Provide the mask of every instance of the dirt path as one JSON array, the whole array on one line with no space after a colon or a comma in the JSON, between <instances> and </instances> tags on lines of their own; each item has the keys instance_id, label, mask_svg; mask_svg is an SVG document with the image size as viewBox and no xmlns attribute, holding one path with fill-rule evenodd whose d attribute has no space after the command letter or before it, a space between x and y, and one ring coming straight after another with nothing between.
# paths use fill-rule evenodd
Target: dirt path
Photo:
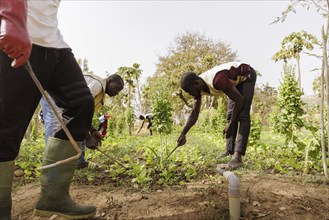
<instances>
[{"instance_id":1,"label":"dirt path","mask_svg":"<svg viewBox=\"0 0 329 220\"><path fill-rule=\"evenodd\" d=\"M106 185L100 185L94 186L88 185L74 184L71 188L71 194L74 199L82 203L96 205L98 209L97 214L95 219L99 220L114 219L166 219L171 220L175 219L179 220L188 219L229 219L228 193L227 184L223 178L219 177L212 183L206 181L190 184L183 187L178 187L146 193L142 193L130 188L114 187ZM262 176L250 175L246 175L240 178L241 184L241 209L242 215L241 219L285 219L294 220L329 219L329 185L302 184L280 177L275 177L271 175ZM38 183L31 183L23 186L17 187L13 190L13 220L46 220L41 218L32 217L33 206L37 199L40 190ZM52 220L61 220L61 218L53 216Z\"/></svg>"}]
</instances>

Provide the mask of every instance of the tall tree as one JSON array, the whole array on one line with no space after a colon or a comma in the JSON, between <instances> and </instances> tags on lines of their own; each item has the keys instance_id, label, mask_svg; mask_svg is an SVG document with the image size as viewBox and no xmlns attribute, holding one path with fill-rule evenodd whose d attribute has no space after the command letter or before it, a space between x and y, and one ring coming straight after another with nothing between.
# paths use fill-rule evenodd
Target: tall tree
<instances>
[{"instance_id":1,"label":"tall tree","mask_svg":"<svg viewBox=\"0 0 329 220\"><path fill-rule=\"evenodd\" d=\"M325 140L324 131L324 90L323 85L323 83L325 79L326 89L326 95L327 115L327 121L328 119L327 126L327 131L329 131L329 113L328 109L329 105L329 72L327 48L328 37L329 27L329 17L328 19L326 29L322 28L323 53L323 58L321 76L321 105L320 103L321 109L320 115L321 119L321 138L322 154L322 158L325 176L328 178L328 174L326 160L326 154L325 143L324 138ZM328 155L329 153L329 144L328 146ZM329 7L329 0L328 2L328 9ZM329 140L329 136L328 134L328 138Z\"/></svg>"},{"instance_id":2,"label":"tall tree","mask_svg":"<svg viewBox=\"0 0 329 220\"><path fill-rule=\"evenodd\" d=\"M83 72L88 72L92 73L94 72L90 71L88 63L88 61L85 57L84 59L80 58L77 60L77 61L79 65Z\"/></svg>"},{"instance_id":3,"label":"tall tree","mask_svg":"<svg viewBox=\"0 0 329 220\"><path fill-rule=\"evenodd\" d=\"M127 93L127 99L126 118L126 122L128 126L128 131L129 135L131 135L134 122L134 114L132 102L134 95L136 91L135 90L139 78L140 78L142 71L139 64L135 63L130 67L120 67L117 72L124 80L126 82L127 88L126 95Z\"/></svg>"},{"instance_id":4,"label":"tall tree","mask_svg":"<svg viewBox=\"0 0 329 220\"><path fill-rule=\"evenodd\" d=\"M158 59L157 68L154 77L156 78L151 80L161 80L165 77L171 80L169 85L173 93L173 107L174 111L177 115L181 114L181 110L185 105L189 105L189 100L185 99L186 93L180 89L180 77L185 72L192 71L199 74L219 64L235 60L237 59L236 52L232 51L230 45L219 41L215 41L205 36L205 34L201 34L197 32L188 32L176 36L173 43L168 48L166 56L159 56ZM144 95L147 95L147 90L144 90ZM208 103L204 102L206 104L211 103L211 100Z\"/></svg>"},{"instance_id":5,"label":"tall tree","mask_svg":"<svg viewBox=\"0 0 329 220\"><path fill-rule=\"evenodd\" d=\"M326 1L321 0L303 1L293 1L291 0L290 3L285 11L283 11L281 17L277 17L277 18L273 23L281 22L285 21L290 12L296 13L296 9L298 5L300 5L308 10L312 7L316 9L317 13L321 15L324 19L326 28L322 28L322 34L321 32L322 39L322 43L323 53L322 60L323 58L321 75L322 81L325 81L326 90L326 94L324 94L324 82L321 83L321 92L323 92L322 96L320 100L321 100L320 106L322 106L321 113L321 134L322 156L324 171L325 176L328 178L328 175L326 161L326 153L324 137L324 128L325 130L324 121L323 111L325 108L324 103L324 96L326 96L326 109L329 109L329 70L328 65L327 44L328 40L329 22L329 0L324 0ZM327 122L327 131L329 131L329 119ZM328 143L328 158L329 156L329 141Z\"/></svg>"},{"instance_id":6,"label":"tall tree","mask_svg":"<svg viewBox=\"0 0 329 220\"><path fill-rule=\"evenodd\" d=\"M151 94L152 112L154 116L153 123L154 121L154 126L159 133L162 134L167 134L171 133L172 129L172 121L173 123L172 114L172 103L171 92L167 84L170 82L168 79L163 81L162 82L158 81L153 85Z\"/></svg>"},{"instance_id":7,"label":"tall tree","mask_svg":"<svg viewBox=\"0 0 329 220\"><path fill-rule=\"evenodd\" d=\"M281 49L277 52L275 54L272 58L275 61L283 60L286 63L288 59L295 58L297 62L298 82L299 87L301 88L301 80L300 59L300 54L304 49L304 48L308 50L313 50L313 45L318 43L317 37L304 31L299 31L301 32L294 32L289 35L282 40L281 45Z\"/></svg>"}]
</instances>

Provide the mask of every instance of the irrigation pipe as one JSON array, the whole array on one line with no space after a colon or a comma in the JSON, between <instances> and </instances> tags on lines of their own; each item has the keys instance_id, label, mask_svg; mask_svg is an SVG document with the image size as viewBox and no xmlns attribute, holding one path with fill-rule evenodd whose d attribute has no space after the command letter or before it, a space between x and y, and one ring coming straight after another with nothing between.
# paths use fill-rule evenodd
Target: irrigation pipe
<instances>
[{"instance_id":1,"label":"irrigation pipe","mask_svg":"<svg viewBox=\"0 0 329 220\"><path fill-rule=\"evenodd\" d=\"M230 218L232 220L239 220L240 218L240 183L239 179L233 172L227 171L218 167L216 169L225 179L228 183L229 204L229 208Z\"/></svg>"},{"instance_id":2,"label":"irrigation pipe","mask_svg":"<svg viewBox=\"0 0 329 220\"><path fill-rule=\"evenodd\" d=\"M46 93L41 84L37 78L28 60L23 66L27 71L31 77L37 87L43 96L46 100L48 104L51 108L57 119L61 125L63 129L69 140L77 152L78 153L74 156L70 157L66 159L55 162L55 163L40 167L38 170L46 169L49 168L75 160L77 160L81 155L81 150L73 138L70 132L67 128L66 126L57 112L47 93Z\"/></svg>"}]
</instances>

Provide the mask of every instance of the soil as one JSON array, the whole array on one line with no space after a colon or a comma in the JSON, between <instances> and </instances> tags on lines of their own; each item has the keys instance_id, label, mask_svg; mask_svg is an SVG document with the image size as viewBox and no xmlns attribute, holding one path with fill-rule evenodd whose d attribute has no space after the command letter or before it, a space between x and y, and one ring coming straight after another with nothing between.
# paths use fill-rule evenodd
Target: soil
<instances>
[{"instance_id":1,"label":"soil","mask_svg":"<svg viewBox=\"0 0 329 220\"><path fill-rule=\"evenodd\" d=\"M182 186L163 189L155 189L149 192L141 192L141 190L133 187L116 187L110 184L86 184L82 181L76 181L72 184L70 194L78 202L97 206L97 212L95 220L118 219L164 219L171 220L198 219L202 220L211 219L230 219L229 210L228 185L224 178L218 174L213 179L200 181ZM303 183L297 180L282 176L277 176L272 174L260 175L250 173L239 176L240 181L241 219L287 219L292 220L325 219L329 219L329 187L328 183L314 184L316 183ZM20 186L15 186L13 190L13 220L23 220L27 219L32 220L62 220L62 218L55 215L49 218L33 217L33 206L37 200L39 195L40 189L39 183L33 182Z\"/></svg>"}]
</instances>

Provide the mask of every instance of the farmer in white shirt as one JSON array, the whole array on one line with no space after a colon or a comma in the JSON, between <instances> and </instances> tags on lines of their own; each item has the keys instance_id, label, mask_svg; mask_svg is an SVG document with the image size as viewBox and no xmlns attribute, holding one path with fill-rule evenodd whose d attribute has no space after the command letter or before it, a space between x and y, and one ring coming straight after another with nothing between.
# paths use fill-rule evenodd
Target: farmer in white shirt
<instances>
[{"instance_id":1,"label":"farmer in white shirt","mask_svg":"<svg viewBox=\"0 0 329 220\"><path fill-rule=\"evenodd\" d=\"M94 98L95 112L96 112L104 105L105 93L111 97L116 95L123 89L124 83L123 79L117 74L112 74L106 78L102 78L94 74L90 73L84 73L84 77L89 88ZM61 126L52 110L44 98L42 98L40 102L42 110L45 129L45 143L47 143L49 137L53 137L60 129L61 131ZM77 168L80 169L88 166L88 163L85 159L85 148L86 146L91 149L94 149L100 144L103 137L98 131L98 130L91 125L89 132L86 138L82 143L82 153L78 161ZM64 108L60 108L55 105L55 108L58 114L61 115L67 110ZM65 118L62 119L65 120Z\"/></svg>"}]
</instances>

